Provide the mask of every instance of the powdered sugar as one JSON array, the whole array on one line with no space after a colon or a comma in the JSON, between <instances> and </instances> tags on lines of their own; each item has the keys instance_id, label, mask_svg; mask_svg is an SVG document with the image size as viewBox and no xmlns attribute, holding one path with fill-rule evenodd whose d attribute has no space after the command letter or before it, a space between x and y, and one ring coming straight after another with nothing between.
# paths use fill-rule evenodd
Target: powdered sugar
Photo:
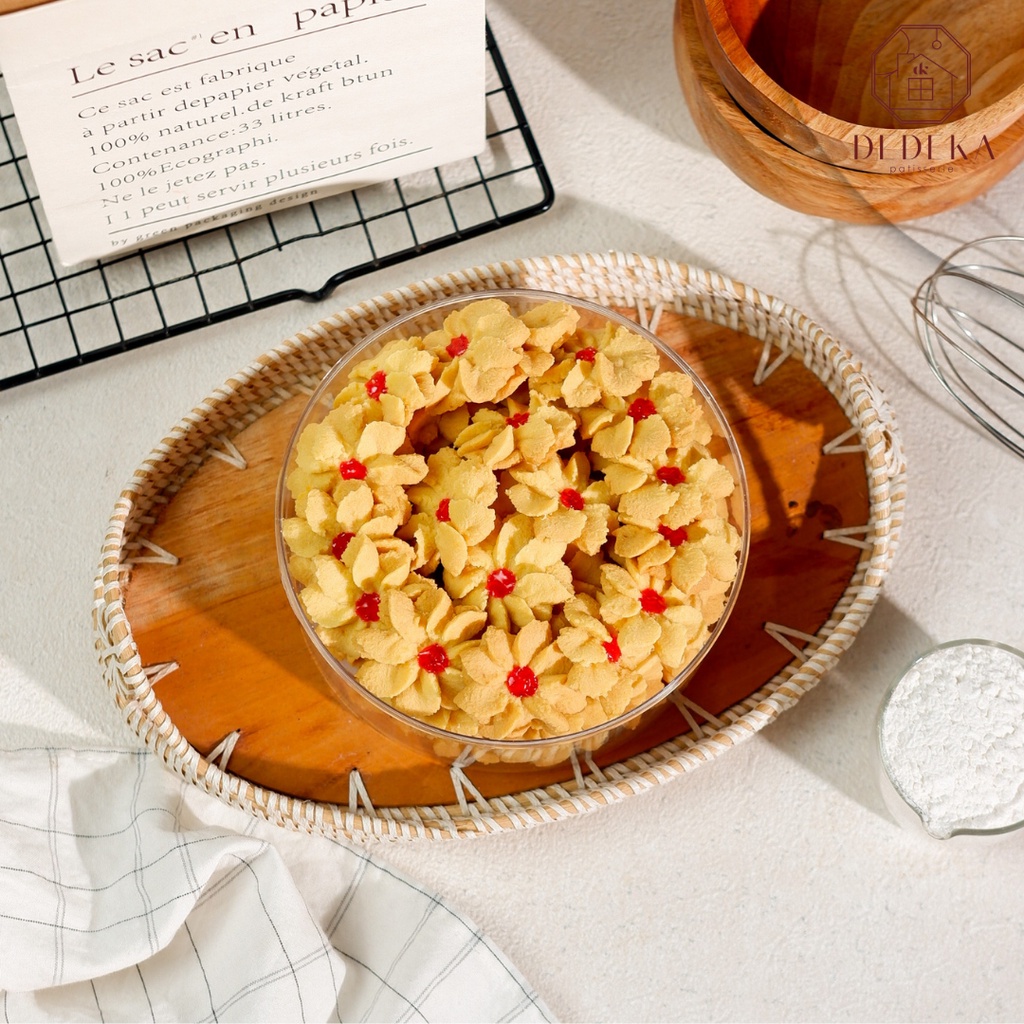
<instances>
[{"instance_id":1,"label":"powdered sugar","mask_svg":"<svg viewBox=\"0 0 1024 1024\"><path fill-rule=\"evenodd\" d=\"M894 688L879 721L881 750L890 778L907 801L917 809L928 832L941 839L960 831L1000 829L1024 820L1024 658L1005 648L981 640L941 646L918 660Z\"/></svg>"}]
</instances>

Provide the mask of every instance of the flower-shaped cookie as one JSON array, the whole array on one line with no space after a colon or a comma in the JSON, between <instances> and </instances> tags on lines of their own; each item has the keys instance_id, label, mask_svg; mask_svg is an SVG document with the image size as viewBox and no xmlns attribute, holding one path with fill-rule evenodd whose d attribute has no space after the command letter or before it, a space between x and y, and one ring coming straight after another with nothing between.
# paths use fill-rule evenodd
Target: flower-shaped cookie
<instances>
[{"instance_id":1,"label":"flower-shaped cookie","mask_svg":"<svg viewBox=\"0 0 1024 1024\"><path fill-rule=\"evenodd\" d=\"M565 464L555 455L538 468L516 467L509 471L509 476L516 482L507 488L507 496L517 511L535 520L534 530L538 538L556 541L564 546L574 544L586 554L596 554L607 539L609 528L614 521L607 485L601 480L591 481L588 460L582 452L576 452Z\"/></svg>"},{"instance_id":2,"label":"flower-shaped cookie","mask_svg":"<svg viewBox=\"0 0 1024 1024\"><path fill-rule=\"evenodd\" d=\"M608 398L585 412L582 434L590 437L592 452L606 460L613 461L628 456L636 462L651 462L665 455L672 443L671 431L651 399L641 392L626 399L614 397Z\"/></svg>"},{"instance_id":3,"label":"flower-shaped cookie","mask_svg":"<svg viewBox=\"0 0 1024 1024\"><path fill-rule=\"evenodd\" d=\"M530 331L529 338L525 344L521 367L528 377L540 377L555 363L554 349L574 334L580 315L569 303L553 300L533 307L524 312L520 318Z\"/></svg>"},{"instance_id":4,"label":"flower-shaped cookie","mask_svg":"<svg viewBox=\"0 0 1024 1024\"><path fill-rule=\"evenodd\" d=\"M396 454L406 441L406 432L403 427L380 420L368 422L355 411L349 419L339 414L340 410L334 410L322 422L308 425L300 436L296 449L296 467L289 475L287 483L292 494L296 496L297 508L301 507L300 499L314 487L323 490L322 483L329 482L332 486L339 481L365 481L372 490L409 486L419 482L426 475L427 467L423 456L416 454Z\"/></svg>"},{"instance_id":5,"label":"flower-shaped cookie","mask_svg":"<svg viewBox=\"0 0 1024 1024\"><path fill-rule=\"evenodd\" d=\"M562 614L566 621L559 629L556 645L577 666L591 667L608 664L635 669L651 659L654 646L659 636L659 623L640 615L621 621L619 630L613 630L600 616L600 605L595 598L585 595L578 595L563 606Z\"/></svg>"},{"instance_id":6,"label":"flower-shaped cookie","mask_svg":"<svg viewBox=\"0 0 1024 1024\"><path fill-rule=\"evenodd\" d=\"M738 548L738 534L728 522L726 500L736 487L733 477L721 463L711 458L702 458L677 474L683 479L678 483L672 483L677 477L659 468L655 479L621 496L618 502L619 524L615 531L614 554L619 561L636 560L638 567L646 572L675 558L683 551L684 560L696 558L688 543L710 534L719 535L728 529L731 533L729 540L715 556L718 578L733 579ZM684 585L680 588L687 593L690 588Z\"/></svg>"},{"instance_id":7,"label":"flower-shaped cookie","mask_svg":"<svg viewBox=\"0 0 1024 1024\"><path fill-rule=\"evenodd\" d=\"M663 574L668 570L659 573L658 569L667 565L685 543L689 533L686 527L671 531L663 526L665 533L657 532L630 524L625 524L616 530L612 553L619 564L626 565L631 563L640 571L656 575Z\"/></svg>"},{"instance_id":8,"label":"flower-shaped cookie","mask_svg":"<svg viewBox=\"0 0 1024 1024\"><path fill-rule=\"evenodd\" d=\"M589 698L598 700L604 718L615 717L654 694L662 684L662 666L655 652L655 645L660 636L660 626L645 616L637 616L621 624L617 632L601 621L598 600L585 595L578 595L564 606L562 614L565 620L558 630L557 645L573 663L566 682Z\"/></svg>"},{"instance_id":9,"label":"flower-shaped cookie","mask_svg":"<svg viewBox=\"0 0 1024 1024\"><path fill-rule=\"evenodd\" d=\"M663 526L676 529L692 522L709 508L705 504L706 493L698 483L690 480L689 469L683 469L673 462L666 461L656 467L652 466L653 473L641 475L642 482L637 486L635 480L629 482L629 490L618 492L618 487L623 486L623 476L614 471L615 467L624 467L624 462L604 466L605 479L612 495L619 494L616 506L620 523L640 526L656 532Z\"/></svg>"},{"instance_id":10,"label":"flower-shaped cookie","mask_svg":"<svg viewBox=\"0 0 1024 1024\"><path fill-rule=\"evenodd\" d=\"M687 648L705 626L701 612L670 580L660 576L613 564L605 564L601 570L602 588L597 595L601 619L617 633L621 633L630 621L639 616L660 628L654 647L663 667L663 678L669 682L684 664Z\"/></svg>"},{"instance_id":11,"label":"flower-shaped cookie","mask_svg":"<svg viewBox=\"0 0 1024 1024\"><path fill-rule=\"evenodd\" d=\"M475 412L471 420L453 437L453 445L462 456L477 454L491 469L500 470L524 463L535 466L547 461L559 451L573 446L576 442L576 420L573 415L537 392L531 392L528 406L510 398L502 408L482 407Z\"/></svg>"},{"instance_id":12,"label":"flower-shaped cookie","mask_svg":"<svg viewBox=\"0 0 1024 1024\"><path fill-rule=\"evenodd\" d=\"M707 515L714 514L718 501L731 496L735 489L736 483L732 475L725 465L710 456L706 456L692 463L686 470L687 481L699 488L702 496L702 514Z\"/></svg>"},{"instance_id":13,"label":"flower-shaped cookie","mask_svg":"<svg viewBox=\"0 0 1024 1024\"><path fill-rule=\"evenodd\" d=\"M297 515L284 519L281 524L282 534L290 552L289 567L292 576L305 587L315 582L317 556L323 556L340 560L352 540L359 535L375 541L392 538L400 524L408 518L410 504L401 485L378 486L376 494L365 480L345 479L338 473L315 474L326 486L333 482L335 487L329 491L314 487L297 495L295 505ZM309 479L313 476L297 468L289 477L290 486L301 485L301 477Z\"/></svg>"},{"instance_id":14,"label":"flower-shaped cookie","mask_svg":"<svg viewBox=\"0 0 1024 1024\"><path fill-rule=\"evenodd\" d=\"M555 735L572 731L574 717L586 709L586 698L566 684L566 673L571 664L552 643L550 627L546 622L532 620L513 636L503 629L490 626L478 642L469 644L461 651L460 657L466 685L455 695L454 702L464 712L481 725L481 730L498 739Z\"/></svg>"},{"instance_id":15,"label":"flower-shaped cookie","mask_svg":"<svg viewBox=\"0 0 1024 1024\"><path fill-rule=\"evenodd\" d=\"M378 622L358 634L354 644L362 660L357 671L357 679L367 690L401 710L421 718L428 718L441 710L444 683L461 688L457 682L459 654L467 642L482 631L486 622L486 613L479 609L454 606L448 594L428 580L417 591L390 589L381 594Z\"/></svg>"},{"instance_id":16,"label":"flower-shaped cookie","mask_svg":"<svg viewBox=\"0 0 1024 1024\"><path fill-rule=\"evenodd\" d=\"M292 555L305 558L330 553L339 558L350 540L357 534L364 534L372 538L392 537L400 525L407 519L411 507L403 489L399 487L381 488L377 495L363 482L341 480L331 494L314 488L305 497L302 516L294 516L282 521L282 533Z\"/></svg>"},{"instance_id":17,"label":"flower-shaped cookie","mask_svg":"<svg viewBox=\"0 0 1024 1024\"><path fill-rule=\"evenodd\" d=\"M415 555L410 545L396 538L374 539L362 533L354 537L345 546L340 558L332 554L318 555L312 559L312 577L300 592L299 598L311 620L326 628L338 628L354 622L368 623L376 622L379 616L380 594L390 588L399 588L407 584Z\"/></svg>"},{"instance_id":18,"label":"flower-shaped cookie","mask_svg":"<svg viewBox=\"0 0 1024 1024\"><path fill-rule=\"evenodd\" d=\"M657 374L647 386L624 398L606 396L598 403L582 412L582 436L592 438L592 451L612 461L627 456L638 461L654 462L669 449L677 449L680 458L692 460L689 454L691 448L698 446L703 449L711 439L712 431L702 406L694 395L693 383L689 376L674 371Z\"/></svg>"},{"instance_id":19,"label":"flower-shaped cookie","mask_svg":"<svg viewBox=\"0 0 1024 1024\"><path fill-rule=\"evenodd\" d=\"M571 356L572 364L562 383L561 393L567 407L576 409L592 405L607 397L624 397L632 394L653 377L659 368L660 360L657 350L650 342L621 325L610 323L603 328L594 332L580 331L579 336L585 344Z\"/></svg>"},{"instance_id":20,"label":"flower-shaped cookie","mask_svg":"<svg viewBox=\"0 0 1024 1024\"><path fill-rule=\"evenodd\" d=\"M435 413L443 413L466 403L481 403L499 401L508 396L526 380L526 374L521 367L523 348L530 336L530 328L510 312L509 306L498 298L477 300L445 317L444 328L425 337L424 344L437 358L440 364L438 383L448 393L435 405Z\"/></svg>"},{"instance_id":21,"label":"flower-shaped cookie","mask_svg":"<svg viewBox=\"0 0 1024 1024\"><path fill-rule=\"evenodd\" d=\"M417 346L411 339L399 338L388 343L374 356L358 363L350 371L347 384L335 400L335 406L347 408L362 407L368 419L379 419L408 428L417 411L438 402L446 393L446 387L435 379L433 372L436 360L432 353Z\"/></svg>"},{"instance_id":22,"label":"flower-shaped cookie","mask_svg":"<svg viewBox=\"0 0 1024 1024\"><path fill-rule=\"evenodd\" d=\"M571 304L558 300L552 300L527 309L520 318L529 329L529 336L525 347L531 348L549 353L573 336L579 321L579 313Z\"/></svg>"},{"instance_id":23,"label":"flower-shaped cookie","mask_svg":"<svg viewBox=\"0 0 1024 1024\"><path fill-rule=\"evenodd\" d=\"M698 603L707 622L714 623L720 616L724 607L726 594L737 575L740 538L734 526L725 519L709 518L700 520L689 529L692 540L678 549L664 567L674 587Z\"/></svg>"},{"instance_id":24,"label":"flower-shaped cookie","mask_svg":"<svg viewBox=\"0 0 1024 1024\"><path fill-rule=\"evenodd\" d=\"M375 494L366 480L346 479L330 474L335 486L330 492L313 487L301 495L301 500L296 500L296 512L302 513L282 522L282 530L291 551L306 558L330 550L340 558L338 548L359 531L374 537L392 536L407 516L408 501L403 488L379 488L380 494Z\"/></svg>"},{"instance_id":25,"label":"flower-shaped cookie","mask_svg":"<svg viewBox=\"0 0 1024 1024\"><path fill-rule=\"evenodd\" d=\"M432 572L440 561L445 569L457 575L465 568L469 548L481 544L495 529L495 516L493 506L497 497L497 482L493 472L477 458L463 458L451 448L443 448L428 457L426 475L422 482L409 488L407 492L414 510L401 535L414 541L420 553L419 563L425 572Z\"/></svg>"},{"instance_id":26,"label":"flower-shaped cookie","mask_svg":"<svg viewBox=\"0 0 1024 1024\"><path fill-rule=\"evenodd\" d=\"M713 434L711 425L704 413L703 407L695 395L693 381L688 375L677 371L668 371L656 375L651 381L648 388L648 397L656 409L659 416L669 428L672 447L685 454L693 445L707 446Z\"/></svg>"},{"instance_id":27,"label":"flower-shaped cookie","mask_svg":"<svg viewBox=\"0 0 1024 1024\"><path fill-rule=\"evenodd\" d=\"M573 595L571 571L563 560L565 544L535 537L533 520L525 515L515 514L505 521L495 535L484 544L470 550L466 567L461 574L444 571L444 586L454 600L487 610L490 622L507 631L522 628L535 619L550 620L554 606L570 599Z\"/></svg>"}]
</instances>

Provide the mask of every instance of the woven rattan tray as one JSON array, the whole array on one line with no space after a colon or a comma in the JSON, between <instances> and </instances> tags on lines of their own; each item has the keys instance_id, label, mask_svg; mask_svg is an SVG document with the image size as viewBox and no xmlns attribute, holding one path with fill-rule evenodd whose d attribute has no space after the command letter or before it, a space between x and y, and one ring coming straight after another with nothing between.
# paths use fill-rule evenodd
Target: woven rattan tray
<instances>
[{"instance_id":1,"label":"woven rattan tray","mask_svg":"<svg viewBox=\"0 0 1024 1024\"><path fill-rule=\"evenodd\" d=\"M904 507L904 460L890 409L851 355L815 323L783 302L705 270L663 260L615 253L550 257L490 265L426 281L359 304L304 330L239 373L183 419L146 459L117 503L106 534L95 592L96 643L105 678L130 727L176 772L207 791L286 827L354 837L459 837L522 828L587 812L663 783L718 756L763 727L815 685L852 643L874 604L894 554ZM686 690L660 717L609 751L552 769L455 767L434 763L375 733L349 715L318 676L278 581L273 532L274 485L292 426L319 378L355 341L416 304L474 290L511 287L537 288L581 296L622 309L677 348L708 382L734 427L751 481L752 525L750 559L740 598L721 640Z\"/></svg>"}]
</instances>

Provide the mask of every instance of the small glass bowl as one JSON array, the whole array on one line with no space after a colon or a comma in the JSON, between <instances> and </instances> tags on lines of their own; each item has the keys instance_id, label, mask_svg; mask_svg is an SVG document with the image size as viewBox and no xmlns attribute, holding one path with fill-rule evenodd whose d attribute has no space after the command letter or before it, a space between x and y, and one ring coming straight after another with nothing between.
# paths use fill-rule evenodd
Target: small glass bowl
<instances>
[{"instance_id":1,"label":"small glass bowl","mask_svg":"<svg viewBox=\"0 0 1024 1024\"><path fill-rule=\"evenodd\" d=\"M545 291L518 289L471 292L423 306L399 317L363 340L325 375L296 424L278 482L276 501L276 534L279 570L289 603L302 627L307 644L322 675L351 713L381 733L447 763L546 766L562 763L578 752L594 752L650 719L676 691L686 684L721 633L734 606L746 567L749 547L750 510L748 486L738 444L719 405L693 370L664 342L615 310L578 298ZM684 372L693 380L695 396L701 401L714 434L709 446L711 453L730 470L737 485L728 503L729 519L740 535L737 573L727 595L724 610L697 655L655 695L620 716L583 731L536 740L496 740L464 735L432 726L398 710L361 687L350 664L336 658L324 644L298 598L301 587L288 571L289 552L282 536L282 522L293 514L294 502L285 481L294 465L297 441L306 426L323 418L333 407L333 397L346 385L349 370L396 338L427 334L441 327L448 314L475 301L490 298L502 299L516 316L543 303L557 301L570 303L580 315L579 328L597 329L609 322L623 325L655 345L661 358L660 372L668 370Z\"/></svg>"},{"instance_id":2,"label":"small glass bowl","mask_svg":"<svg viewBox=\"0 0 1024 1024\"><path fill-rule=\"evenodd\" d=\"M917 683L916 675L924 665L938 669L962 648L971 647L997 650L1007 658L1015 660L1024 672L1024 652L999 642L976 638L966 638L938 644L916 657L893 683L882 702L878 716L876 733L879 756L879 782L885 804L897 823L913 832L922 833L935 840L963 842L965 836L977 843L977 838L1002 839L1024 827L1024 813L1001 811L996 807L978 808L973 815L958 817L947 809L942 813L937 802L931 803L923 787L935 777L921 772L912 775L910 764L896 742L895 703L908 687ZM962 751L959 741L963 726L953 722L948 713L949 705L942 703L940 691L936 693L920 726L931 729L933 736L942 736L942 729L949 733L950 742L943 747L951 759ZM981 826L982 812L998 823L990 827ZM1024 785L1024 773L1019 782Z\"/></svg>"}]
</instances>

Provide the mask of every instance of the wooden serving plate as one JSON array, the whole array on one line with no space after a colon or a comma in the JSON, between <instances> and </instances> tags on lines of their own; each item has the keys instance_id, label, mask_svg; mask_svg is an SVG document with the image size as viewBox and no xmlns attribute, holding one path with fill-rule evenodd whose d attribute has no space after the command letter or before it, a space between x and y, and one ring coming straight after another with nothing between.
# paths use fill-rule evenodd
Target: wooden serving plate
<instances>
[{"instance_id":1,"label":"wooden serving plate","mask_svg":"<svg viewBox=\"0 0 1024 1024\"><path fill-rule=\"evenodd\" d=\"M175 769L203 786L283 823L350 833L445 834L523 826L603 804L651 783L634 781L654 770L657 782L706 759L773 717L765 697L792 703L853 638L887 569L902 507L902 464L894 431L877 418L877 396L835 397L821 378L820 354L794 360L797 351L762 314L770 300L746 304L708 320L678 293L675 302L625 298L611 278L601 300L640 320L656 310L651 327L686 359L710 386L736 433L749 477L752 514L750 558L740 597L725 630L679 701L618 745L588 760L545 769L516 766L475 766L456 771L377 732L352 716L321 677L285 598L274 546L274 493L288 440L316 377L308 373L295 394L278 384L275 404L246 397L230 437L217 420L189 456L174 458L175 444L165 443L139 473L147 485L143 500L136 487L115 512L98 583L98 629L109 680L130 723ZM579 294L578 281L556 261L551 270L535 263L487 285L544 288ZM273 353L238 380L263 379L277 356ZM840 388L863 377L852 363L830 383ZM230 736L230 763L218 765L210 754ZM867 444L860 421L865 411L881 441ZM317 347L314 330L293 340L295 351ZM884 481L885 505L881 519L873 474ZM194 435L198 413L185 421ZM149 508L132 521L134 507Z\"/></svg>"}]
</instances>

